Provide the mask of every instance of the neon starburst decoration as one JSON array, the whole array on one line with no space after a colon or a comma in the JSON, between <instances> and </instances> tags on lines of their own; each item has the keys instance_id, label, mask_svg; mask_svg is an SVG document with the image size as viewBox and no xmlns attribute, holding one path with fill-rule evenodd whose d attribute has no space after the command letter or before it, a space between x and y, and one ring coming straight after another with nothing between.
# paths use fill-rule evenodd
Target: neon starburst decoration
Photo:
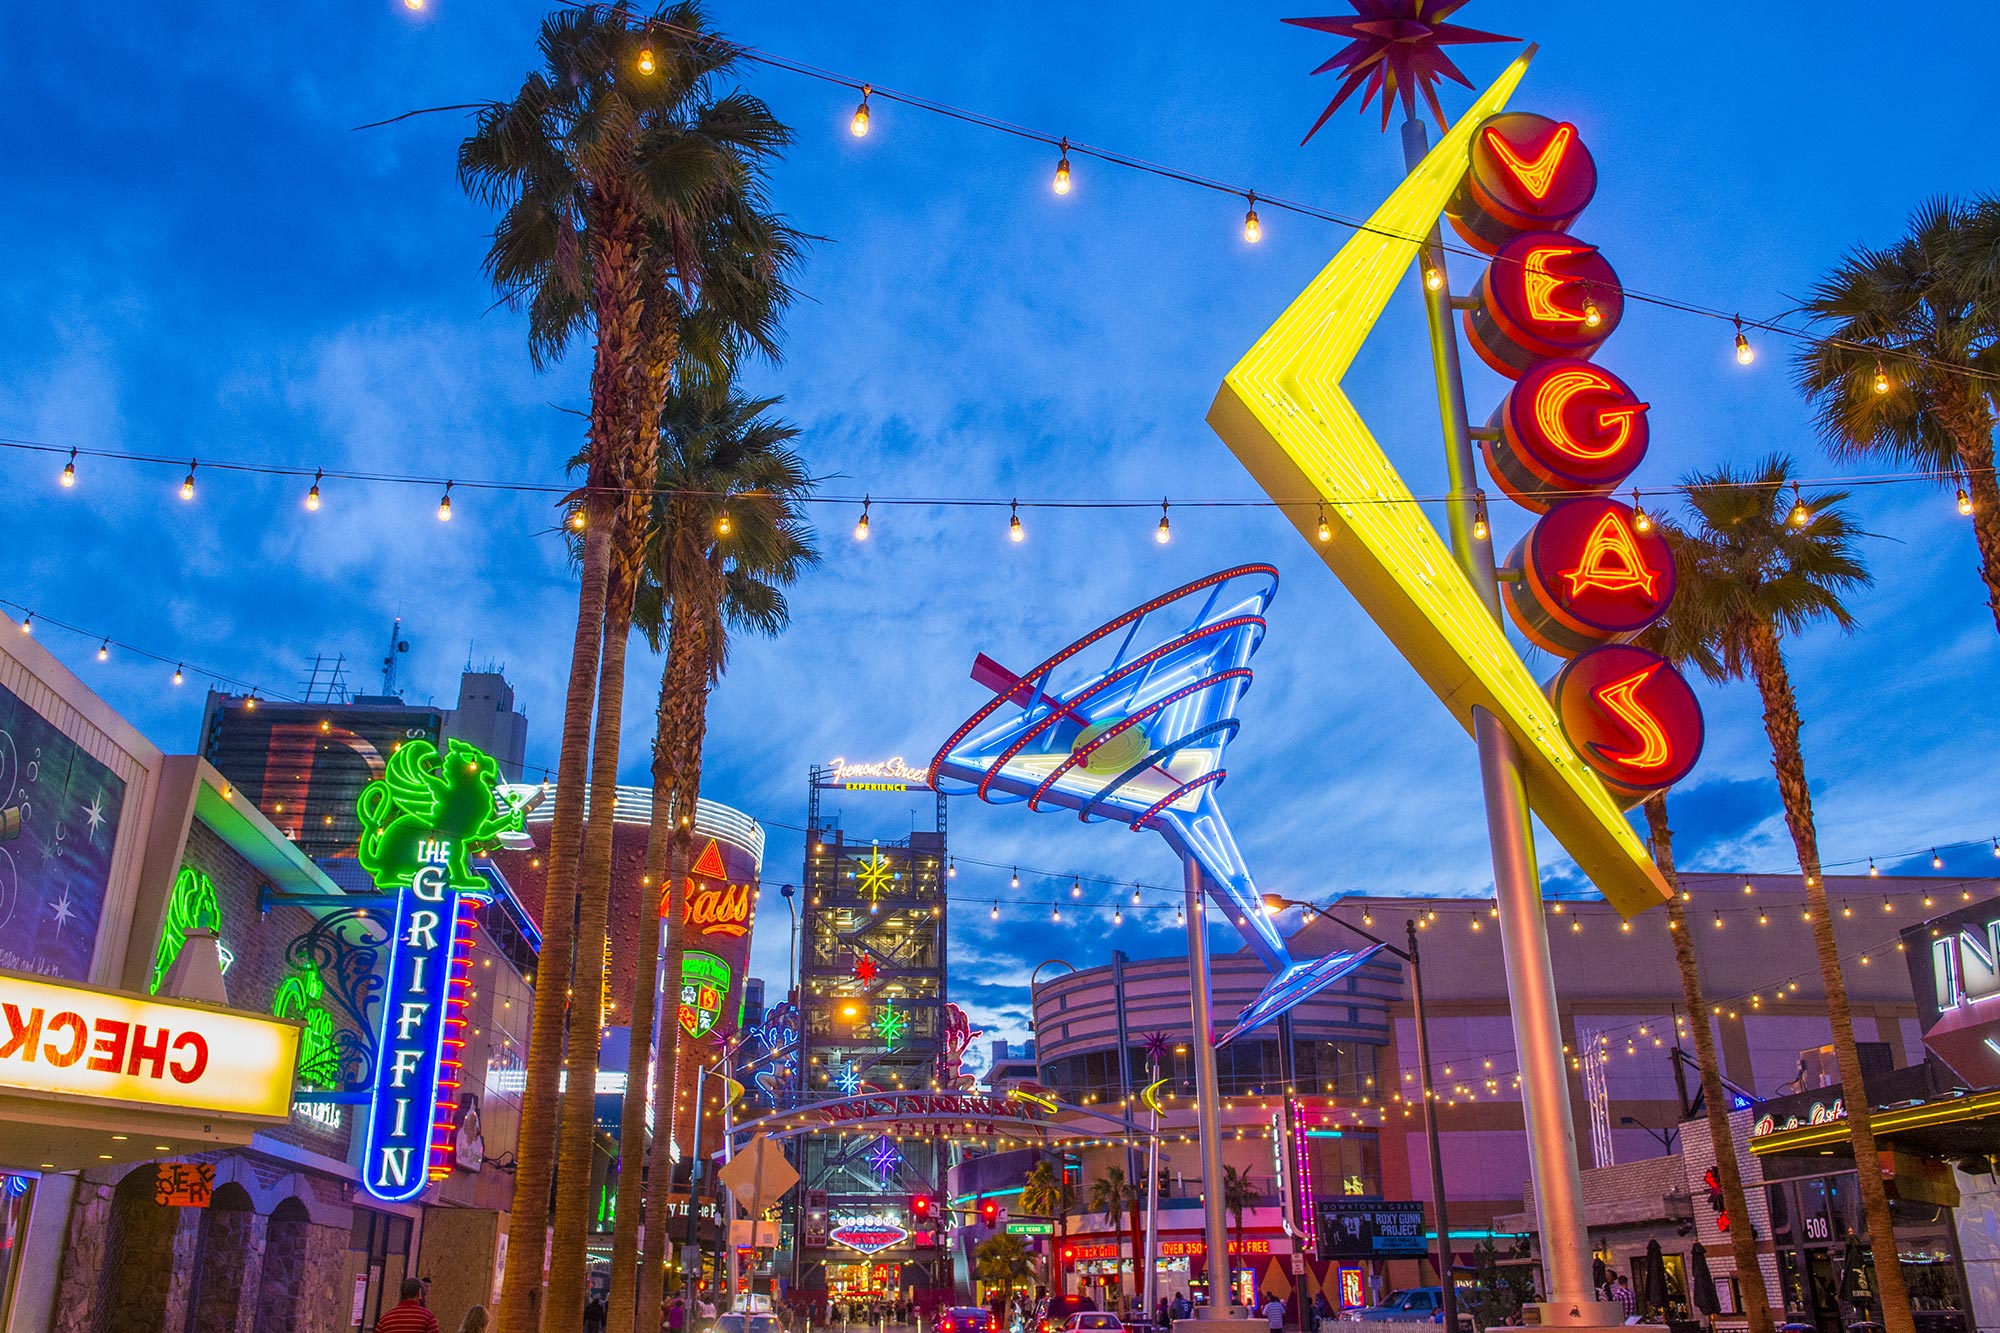
<instances>
[{"instance_id":1,"label":"neon starburst decoration","mask_svg":"<svg viewBox=\"0 0 2000 1333\"><path fill-rule=\"evenodd\" d=\"M833 1082L836 1089L846 1096L856 1095L861 1087L858 1069L851 1060L843 1064L834 1075Z\"/></svg>"},{"instance_id":2,"label":"neon starburst decoration","mask_svg":"<svg viewBox=\"0 0 2000 1333\"><path fill-rule=\"evenodd\" d=\"M854 976L863 983L871 982L878 973L878 966L872 956L864 953L857 957L854 967Z\"/></svg>"},{"instance_id":3,"label":"neon starburst decoration","mask_svg":"<svg viewBox=\"0 0 2000 1333\"><path fill-rule=\"evenodd\" d=\"M1474 86L1441 49L1449 45L1509 42L1519 39L1443 22L1468 0L1349 0L1355 14L1310 18L1288 18L1283 22L1351 39L1349 43L1312 73L1341 72L1342 81L1338 91L1301 142L1308 140L1355 91L1362 90L1361 109L1380 93L1382 128L1387 129L1394 101L1400 99L1409 118L1417 117L1415 98L1419 90L1442 131L1449 124L1435 92L1439 80L1446 77L1470 89Z\"/></svg>"},{"instance_id":4,"label":"neon starburst decoration","mask_svg":"<svg viewBox=\"0 0 2000 1333\"><path fill-rule=\"evenodd\" d=\"M885 1183L892 1177L905 1158L893 1141L885 1136L878 1139L869 1152L866 1159L869 1165Z\"/></svg>"},{"instance_id":5,"label":"neon starburst decoration","mask_svg":"<svg viewBox=\"0 0 2000 1333\"><path fill-rule=\"evenodd\" d=\"M909 1017L894 1008L893 999L885 1002L874 1023L875 1032L891 1049L897 1046L909 1026Z\"/></svg>"},{"instance_id":6,"label":"neon starburst decoration","mask_svg":"<svg viewBox=\"0 0 2000 1333\"><path fill-rule=\"evenodd\" d=\"M883 894L887 893L899 875L894 870L893 863L882 857L878 847L871 849L870 857L861 863L855 875L861 892L873 901L878 901Z\"/></svg>"}]
</instances>

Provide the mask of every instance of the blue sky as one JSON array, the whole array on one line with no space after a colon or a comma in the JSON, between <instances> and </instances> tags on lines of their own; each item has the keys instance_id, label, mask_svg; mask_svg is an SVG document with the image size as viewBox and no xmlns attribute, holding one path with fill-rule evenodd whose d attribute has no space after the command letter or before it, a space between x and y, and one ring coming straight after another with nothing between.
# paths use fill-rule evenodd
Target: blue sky
<instances>
[{"instance_id":1,"label":"blue sky","mask_svg":"<svg viewBox=\"0 0 2000 1333\"><path fill-rule=\"evenodd\" d=\"M493 305L479 267L491 218L455 185L458 114L351 130L408 109L508 95L529 65L540 6L494 0L213 8L14 6L0 22L0 93L11 134L0 218L0 436L66 446L459 477L554 480L577 442L585 360L534 373L519 318ZM1338 227L1265 210L1262 245L1241 241L1241 202L1079 159L1070 196L1050 193L1051 152L885 103L866 141L845 132L853 94L786 73L752 68L749 81L799 135L773 182L777 205L817 236L780 365L749 372L804 430L803 450L834 493L1138 499L1251 496L1255 488L1202 420L1220 377L1344 239ZM822 511L828 560L794 595L795 628L779 642L740 644L711 718L707 791L768 821L772 880L797 878L807 765L836 756L924 758L980 697L965 673L975 650L1026 663L1158 589L1239 560L1272 559L1284 573L1223 800L1265 885L1295 895L1485 893L1490 882L1472 746L1295 534L1259 510L1177 512L1171 546L1152 541L1153 513L1028 513L1029 541L1008 544L1003 513L877 508L867 545L851 542L852 509ZM1543 44L1515 105L1575 121L1599 160L1601 191L1574 231L1601 246L1628 286L1762 317L1780 314L1849 244L1888 241L1923 196L1993 189L1991 158L1965 149L1983 124L2000 11L1962 2L1909 26L1861 4L1715 11L1481 0L1463 20ZM450 702L463 663L503 663L531 716L531 757L552 760L574 600L552 510L535 498L463 492L441 526L433 490L329 483L318 515L301 510L302 484L201 470L196 504L173 498L183 468L83 462L75 491L53 486L60 459L0 451L0 518L17 537L5 598L130 643L291 694L315 651L372 663L394 614L406 618L413 694ZM867 5L717 4L719 23L738 38L817 65L1356 216L1396 181L1400 154L1369 120L1345 111L1300 147L1331 87L1305 75L1335 43L1277 22L1293 5L1018 5L965 10L878 0ZM1857 493L1877 585L1855 599L1859 631L1810 633L1791 645L1826 856L1834 862L2000 833L1990 774L2000 643L1982 606L1969 528L1935 489L1893 485ZM1831 476L1773 338L1747 371L1731 360L1728 327L1640 305L1600 356L1654 405L1644 484L1781 448ZM1709 750L1675 803L1684 864L1775 871L1790 864L1752 691L1702 687ZM992 1029L1022 1036L1027 973L1045 957L1104 962L1109 921L1049 939L1045 908L1008 910L1007 872L961 865L951 991ZM1170 885L1177 873L1163 845L1110 827L955 803L952 845L970 859L1035 867L1018 896L1046 901L1075 875ZM1442 490L1434 406L1414 295L1394 302L1347 384L1417 492ZM201 683L49 630L45 642L169 750L196 748ZM641 775L658 662L636 653L628 693L627 774ZM893 801L846 809L850 832L900 836L912 816ZM1135 956L1177 950L1169 908L1121 931ZM1515 50L1491 46L1461 59L1482 85ZM1501 393L1482 369L1468 386L1475 416ZM1511 546L1526 516L1495 509L1496 539ZM784 939L759 940L767 975L783 972Z\"/></svg>"}]
</instances>

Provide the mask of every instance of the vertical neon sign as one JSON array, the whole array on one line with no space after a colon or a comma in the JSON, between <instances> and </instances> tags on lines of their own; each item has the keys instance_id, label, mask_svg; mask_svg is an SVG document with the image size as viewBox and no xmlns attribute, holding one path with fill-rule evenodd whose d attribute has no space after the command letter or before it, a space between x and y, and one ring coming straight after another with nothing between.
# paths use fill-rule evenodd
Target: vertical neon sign
<instances>
[{"instance_id":1,"label":"vertical neon sign","mask_svg":"<svg viewBox=\"0 0 2000 1333\"><path fill-rule=\"evenodd\" d=\"M452 739L443 755L426 741L408 742L392 755L381 778L365 787L356 804L364 826L356 857L381 889L399 889L373 1090L361 1168L362 1185L369 1194L386 1201L408 1201L449 1173L453 1158L471 976L472 933L476 927L476 905L489 896L489 886L468 864L469 857L521 822L521 813L499 794L496 761L474 747Z\"/></svg>"}]
</instances>

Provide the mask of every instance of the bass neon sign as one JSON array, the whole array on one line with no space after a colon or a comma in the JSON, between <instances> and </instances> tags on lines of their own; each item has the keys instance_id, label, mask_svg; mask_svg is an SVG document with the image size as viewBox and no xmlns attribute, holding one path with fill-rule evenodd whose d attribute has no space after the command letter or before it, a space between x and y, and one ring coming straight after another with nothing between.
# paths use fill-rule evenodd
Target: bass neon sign
<instances>
[{"instance_id":1,"label":"bass neon sign","mask_svg":"<svg viewBox=\"0 0 2000 1333\"><path fill-rule=\"evenodd\" d=\"M522 811L500 795L498 765L490 756L454 738L442 755L428 741L409 741L390 756L383 777L365 786L356 804L364 826L356 857L381 889L399 888L374 1089L361 1169L363 1189L383 1201L408 1201L451 1171L465 1033L476 905L490 896L487 882L470 869L469 857L522 826Z\"/></svg>"},{"instance_id":2,"label":"bass neon sign","mask_svg":"<svg viewBox=\"0 0 2000 1333\"><path fill-rule=\"evenodd\" d=\"M693 864L689 878L684 881L683 904L683 924L704 936L719 935L742 937L750 931L754 909L752 886L748 884L731 884L716 839L711 839ZM660 903L662 915L671 908L671 895L663 894Z\"/></svg>"}]
</instances>

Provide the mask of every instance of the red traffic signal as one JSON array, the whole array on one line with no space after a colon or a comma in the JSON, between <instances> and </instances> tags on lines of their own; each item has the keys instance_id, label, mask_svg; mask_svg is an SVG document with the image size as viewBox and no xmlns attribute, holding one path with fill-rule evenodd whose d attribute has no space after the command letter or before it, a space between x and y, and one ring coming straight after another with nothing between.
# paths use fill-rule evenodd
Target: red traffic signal
<instances>
[{"instance_id":1,"label":"red traffic signal","mask_svg":"<svg viewBox=\"0 0 2000 1333\"><path fill-rule=\"evenodd\" d=\"M933 1204L931 1198L925 1195L914 1195L909 1202L910 1213L916 1220L927 1220L931 1217Z\"/></svg>"},{"instance_id":2,"label":"red traffic signal","mask_svg":"<svg viewBox=\"0 0 2000 1333\"><path fill-rule=\"evenodd\" d=\"M982 1223L989 1227L997 1224L999 1212L998 1200L986 1199L979 1203L979 1216Z\"/></svg>"}]
</instances>

